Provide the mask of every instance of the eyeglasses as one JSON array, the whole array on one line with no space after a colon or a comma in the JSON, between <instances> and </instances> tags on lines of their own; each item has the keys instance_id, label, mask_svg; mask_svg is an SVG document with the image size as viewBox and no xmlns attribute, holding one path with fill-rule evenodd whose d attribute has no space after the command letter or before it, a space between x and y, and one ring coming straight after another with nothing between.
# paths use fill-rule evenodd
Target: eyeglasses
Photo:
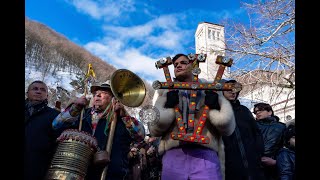
<instances>
[{"instance_id":1,"label":"eyeglasses","mask_svg":"<svg viewBox=\"0 0 320 180\"><path fill-rule=\"evenodd\" d=\"M259 112L263 111L267 111L263 109L257 109L259 110L254 110L254 112L252 113L257 114Z\"/></svg>"}]
</instances>

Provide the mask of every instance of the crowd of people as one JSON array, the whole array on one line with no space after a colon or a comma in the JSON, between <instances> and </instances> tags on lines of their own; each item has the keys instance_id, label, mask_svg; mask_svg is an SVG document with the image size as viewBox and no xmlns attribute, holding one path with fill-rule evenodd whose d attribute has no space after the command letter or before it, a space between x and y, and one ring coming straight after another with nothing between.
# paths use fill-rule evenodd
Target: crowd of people
<instances>
[{"instance_id":1,"label":"crowd of people","mask_svg":"<svg viewBox=\"0 0 320 180\"><path fill-rule=\"evenodd\" d=\"M47 173L58 145L57 139L65 129L78 129L91 135L97 140L97 152L100 156L99 162L95 156L89 161L85 180L100 180L104 170L107 168L105 179L110 180L230 180L295 180L295 123L287 125L279 121L270 104L264 103L255 104L252 112L238 100L239 92L199 90L196 93L197 99L191 99L192 94L191 90L174 90L162 89L156 90L153 103L160 113L159 118L155 124L148 127L151 134L147 134L143 124L137 119L129 115L122 103L115 99L110 86L107 82L91 87L92 101L88 100L86 96L79 97L62 111L60 105L58 109L48 107L48 87L44 81L33 81L27 89L25 104L24 180L39 180L48 179ZM201 113L207 109L207 120L203 126L202 134L210 140L206 143L184 141L172 138L172 134L180 132L176 122L180 120L188 133L195 130L188 122L188 115L193 114L195 125L203 117ZM192 64L188 56L184 54L177 54L172 60L174 67L174 82L192 82L193 75L190 70ZM111 152L104 152L108 144L112 122L115 122L115 126ZM229 80L221 79L220 83L239 83L235 80ZM190 101L195 101L195 108L191 109L189 105ZM181 119L175 114L181 109ZM203 79L198 80L202 82L207 82Z\"/></svg>"}]
</instances>

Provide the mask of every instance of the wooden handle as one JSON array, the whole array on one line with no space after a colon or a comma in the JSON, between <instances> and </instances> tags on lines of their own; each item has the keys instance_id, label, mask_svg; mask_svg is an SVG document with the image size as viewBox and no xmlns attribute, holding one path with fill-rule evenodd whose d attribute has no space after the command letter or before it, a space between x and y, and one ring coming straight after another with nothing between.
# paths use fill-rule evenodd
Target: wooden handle
<instances>
[{"instance_id":1,"label":"wooden handle","mask_svg":"<svg viewBox=\"0 0 320 180\"><path fill-rule=\"evenodd\" d=\"M107 153L108 157L109 160L110 158L112 147L114 134L117 121L117 113L115 112L111 123L108 137L106 148ZM101 179L99 180L105 180L107 172L108 166L108 164L103 170L102 174L101 175Z\"/></svg>"}]
</instances>

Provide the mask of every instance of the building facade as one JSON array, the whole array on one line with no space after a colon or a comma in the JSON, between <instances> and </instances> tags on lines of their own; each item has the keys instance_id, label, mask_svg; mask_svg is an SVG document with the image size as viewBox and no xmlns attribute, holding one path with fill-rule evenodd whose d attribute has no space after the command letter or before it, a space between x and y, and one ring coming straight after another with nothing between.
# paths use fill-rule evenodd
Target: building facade
<instances>
[{"instance_id":1,"label":"building facade","mask_svg":"<svg viewBox=\"0 0 320 180\"><path fill-rule=\"evenodd\" d=\"M220 25L207 22L200 22L196 30L195 37L196 53L198 54L202 53L207 54L206 62L203 63L199 63L199 68L201 69L201 73L199 74L199 78L203 78L209 81L213 81L214 79L219 66L215 63L217 56L220 55L225 56L225 46L224 27ZM229 76L229 68L226 68L225 71L223 78L225 78Z\"/></svg>"},{"instance_id":2,"label":"building facade","mask_svg":"<svg viewBox=\"0 0 320 180\"><path fill-rule=\"evenodd\" d=\"M295 119L295 94L294 90L287 88L282 88L268 84L252 87L245 88L250 90L240 94L239 100L251 110L253 110L253 105L259 102L264 102L270 104L273 108L275 114L279 117L281 122L287 123ZM195 45L197 54L202 53L207 54L207 58L205 63L200 63L199 66L202 72L199 74L199 78L203 78L210 81L213 81L219 66L215 62L218 55L227 56L225 50L226 47L225 42L225 37L224 26L208 22L199 23L195 33ZM226 68L224 73L223 78L231 78L230 68ZM245 86L252 86L245 83L242 84ZM249 79L245 77L244 79ZM239 82L243 82L241 80Z\"/></svg>"}]
</instances>

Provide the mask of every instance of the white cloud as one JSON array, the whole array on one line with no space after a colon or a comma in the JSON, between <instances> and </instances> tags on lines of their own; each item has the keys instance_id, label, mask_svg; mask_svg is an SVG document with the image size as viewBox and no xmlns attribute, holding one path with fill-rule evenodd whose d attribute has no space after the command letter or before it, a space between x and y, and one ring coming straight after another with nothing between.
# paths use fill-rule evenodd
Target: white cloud
<instances>
[{"instance_id":1,"label":"white cloud","mask_svg":"<svg viewBox=\"0 0 320 180\"><path fill-rule=\"evenodd\" d=\"M177 49L181 49L182 45L181 46L181 42L183 42L184 33L182 32L165 31L165 32L157 36L152 36L147 38L147 42L149 46L155 45L163 48L172 49L176 48Z\"/></svg>"},{"instance_id":2,"label":"white cloud","mask_svg":"<svg viewBox=\"0 0 320 180\"><path fill-rule=\"evenodd\" d=\"M140 39L149 36L157 30L160 31L165 31L169 30L173 32L174 30L176 31L180 31L183 29L178 28L176 24L177 20L177 17L173 15L165 15L154 19L142 25L131 26L129 27L115 26L111 26L108 24L104 26L103 27L107 34L109 32L120 38L129 38Z\"/></svg>"},{"instance_id":3,"label":"white cloud","mask_svg":"<svg viewBox=\"0 0 320 180\"><path fill-rule=\"evenodd\" d=\"M155 80L157 79L161 79L163 75L159 73L155 66L155 61L156 63L157 59L153 59L140 53L137 49L127 49L123 54L123 55L120 60L119 58L117 61L121 66L126 68L130 70L139 74L144 77L147 77L147 79L151 79Z\"/></svg>"},{"instance_id":4,"label":"white cloud","mask_svg":"<svg viewBox=\"0 0 320 180\"><path fill-rule=\"evenodd\" d=\"M106 38L100 42L91 42L87 43L84 47L89 51L102 59L108 61L113 58L114 58L118 57L124 47L124 43L120 39Z\"/></svg>"},{"instance_id":5,"label":"white cloud","mask_svg":"<svg viewBox=\"0 0 320 180\"><path fill-rule=\"evenodd\" d=\"M164 49L171 50L176 49L174 50L180 51L183 49L183 45L193 39L189 40L185 38L191 35L189 30L185 30L180 28L177 24L179 15L164 15L149 21L144 24L130 27L114 26L107 25L103 27L107 36L111 36L114 38L120 39L125 42L130 46L135 46L135 48L142 50L140 51L148 50L160 47ZM133 45L134 42L140 45ZM128 43L131 42L131 44Z\"/></svg>"},{"instance_id":6,"label":"white cloud","mask_svg":"<svg viewBox=\"0 0 320 180\"><path fill-rule=\"evenodd\" d=\"M131 12L135 10L134 3L134 1L130 0L119 0L115 1L111 0L104 0L100 1L90 0L65 0L69 3L75 7L78 11L88 15L95 19L100 19L111 20L117 18L122 14L126 13L127 12Z\"/></svg>"},{"instance_id":7,"label":"white cloud","mask_svg":"<svg viewBox=\"0 0 320 180\"><path fill-rule=\"evenodd\" d=\"M124 39L125 38L131 38L140 39L149 35L150 35L153 30L154 27L153 26L149 24L144 24L146 25L141 25L130 27L112 26L105 26L102 28L106 31L109 31L120 38Z\"/></svg>"},{"instance_id":8,"label":"white cloud","mask_svg":"<svg viewBox=\"0 0 320 180\"><path fill-rule=\"evenodd\" d=\"M112 43L108 43L102 44L104 43L91 42L84 47L94 54L102 59L106 60L106 61L114 66L119 69L122 68L127 69L135 73L150 82L156 80L165 81L164 75L162 69L156 69L155 62L163 57L155 59L148 56L144 54L136 48L126 48L128 49L121 48L121 45L115 46L112 47ZM115 44L119 44L116 39L111 42L115 42Z\"/></svg>"},{"instance_id":9,"label":"white cloud","mask_svg":"<svg viewBox=\"0 0 320 180\"><path fill-rule=\"evenodd\" d=\"M157 18L150 22L152 24L155 26L158 26L164 28L162 29L167 29L178 30L181 28L177 28L177 23L180 15L178 14L166 14L168 15L163 15Z\"/></svg>"},{"instance_id":10,"label":"white cloud","mask_svg":"<svg viewBox=\"0 0 320 180\"><path fill-rule=\"evenodd\" d=\"M164 15L156 18L143 24L131 27L111 26L104 26L104 30L106 31L106 37L98 42L89 42L84 47L89 51L107 62L117 68L124 68L132 71L151 83L155 80L165 81L163 70L156 69L155 64L156 61L163 57L163 53L166 56L171 56L171 54L167 54L165 52L172 52L173 50L182 52L183 46L186 41L187 33L191 33L187 30L180 29L176 24L177 20L176 15ZM159 49L163 49L160 54Z\"/></svg>"},{"instance_id":11,"label":"white cloud","mask_svg":"<svg viewBox=\"0 0 320 180\"><path fill-rule=\"evenodd\" d=\"M96 19L100 19L102 15L100 12L101 11L97 3L93 1L87 0L70 0L69 3L70 3L77 8L77 10L86 14L87 14Z\"/></svg>"}]
</instances>

